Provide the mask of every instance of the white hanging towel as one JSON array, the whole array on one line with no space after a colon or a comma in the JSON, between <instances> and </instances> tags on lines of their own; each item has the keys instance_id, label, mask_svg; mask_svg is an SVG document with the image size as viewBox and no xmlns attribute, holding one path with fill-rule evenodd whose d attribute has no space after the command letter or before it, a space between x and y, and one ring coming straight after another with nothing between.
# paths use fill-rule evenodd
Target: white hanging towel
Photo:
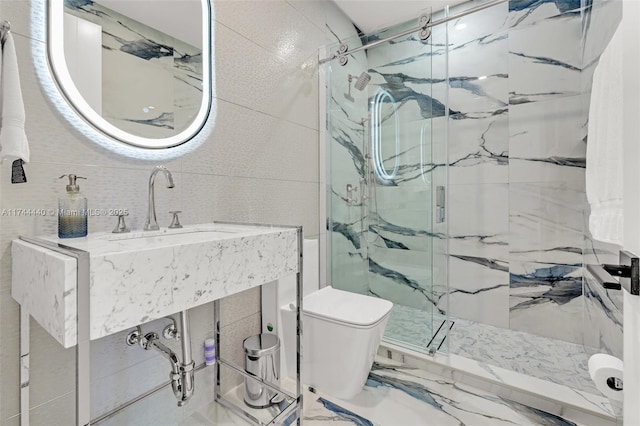
<instances>
[{"instance_id":1,"label":"white hanging towel","mask_svg":"<svg viewBox=\"0 0 640 426\"><path fill-rule=\"evenodd\" d=\"M21 159L25 162L29 161L30 152L25 131L25 111L21 91L17 59L13 37L8 31L2 48L0 72L0 160L9 159L13 160Z\"/></svg>"},{"instance_id":2,"label":"white hanging towel","mask_svg":"<svg viewBox=\"0 0 640 426\"><path fill-rule=\"evenodd\" d=\"M589 228L594 239L622 246L623 238L623 115L620 107L623 96L622 77L623 63L622 47L623 39L620 29L618 29L601 56L594 72L589 115L586 164L586 190L591 209L589 220Z\"/></svg>"}]
</instances>

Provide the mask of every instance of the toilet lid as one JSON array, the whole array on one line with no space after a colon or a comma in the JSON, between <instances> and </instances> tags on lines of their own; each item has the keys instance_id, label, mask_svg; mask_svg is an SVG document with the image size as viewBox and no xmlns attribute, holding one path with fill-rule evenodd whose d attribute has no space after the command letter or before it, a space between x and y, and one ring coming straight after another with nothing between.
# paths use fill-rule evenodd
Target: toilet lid
<instances>
[{"instance_id":1,"label":"toilet lid","mask_svg":"<svg viewBox=\"0 0 640 426\"><path fill-rule=\"evenodd\" d=\"M389 313L393 305L390 301L369 296L344 291L335 289L329 286L313 293L305 297L303 301L303 311L308 314L325 318L329 320L342 322L358 326L369 326L378 322Z\"/></svg>"}]
</instances>

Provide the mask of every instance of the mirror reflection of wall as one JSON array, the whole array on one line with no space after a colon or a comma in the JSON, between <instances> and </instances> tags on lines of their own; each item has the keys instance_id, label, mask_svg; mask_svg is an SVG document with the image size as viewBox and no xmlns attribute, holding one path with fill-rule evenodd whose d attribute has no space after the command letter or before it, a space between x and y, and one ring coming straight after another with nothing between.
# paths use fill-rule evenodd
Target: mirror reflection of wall
<instances>
[{"instance_id":1,"label":"mirror reflection of wall","mask_svg":"<svg viewBox=\"0 0 640 426\"><path fill-rule=\"evenodd\" d=\"M165 138L180 133L192 123L199 111L202 99L202 54L201 49L119 13L100 4L86 0L65 0L65 29L64 33L65 57L71 76L78 90L95 111L114 126L132 134L149 138Z\"/></svg>"}]
</instances>

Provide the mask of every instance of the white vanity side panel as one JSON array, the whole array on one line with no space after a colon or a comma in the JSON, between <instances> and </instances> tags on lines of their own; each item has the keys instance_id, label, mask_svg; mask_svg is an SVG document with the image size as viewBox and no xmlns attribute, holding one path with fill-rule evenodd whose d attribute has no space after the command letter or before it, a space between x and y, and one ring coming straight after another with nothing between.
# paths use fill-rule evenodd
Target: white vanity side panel
<instances>
[{"instance_id":1,"label":"white vanity side panel","mask_svg":"<svg viewBox=\"0 0 640 426\"><path fill-rule=\"evenodd\" d=\"M95 339L177 312L207 303L275 280L298 271L297 240L297 229L219 241L214 244L191 244L177 247L172 250L158 249L99 256L91 259L91 339ZM167 265L162 268L147 267L152 261L156 264Z\"/></svg>"},{"instance_id":2,"label":"white vanity side panel","mask_svg":"<svg viewBox=\"0 0 640 426\"><path fill-rule=\"evenodd\" d=\"M76 259L65 255L18 240L13 240L11 249L12 253L12 297L46 330L61 344L66 348L76 345L77 324L76 317Z\"/></svg>"}]
</instances>

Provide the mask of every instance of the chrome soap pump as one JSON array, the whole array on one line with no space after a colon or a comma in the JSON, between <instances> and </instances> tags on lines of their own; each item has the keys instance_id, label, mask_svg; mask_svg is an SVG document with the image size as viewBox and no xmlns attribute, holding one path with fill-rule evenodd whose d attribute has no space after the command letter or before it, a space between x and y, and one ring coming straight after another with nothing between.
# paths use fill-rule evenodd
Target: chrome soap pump
<instances>
[{"instance_id":1,"label":"chrome soap pump","mask_svg":"<svg viewBox=\"0 0 640 426\"><path fill-rule=\"evenodd\" d=\"M59 179L68 177L69 183L66 187L67 195L58 199L58 238L68 238L83 237L87 235L87 220L88 216L87 203L87 199L81 195L79 187L76 182L77 179L87 179L84 177L77 176L73 174L61 175Z\"/></svg>"}]
</instances>

